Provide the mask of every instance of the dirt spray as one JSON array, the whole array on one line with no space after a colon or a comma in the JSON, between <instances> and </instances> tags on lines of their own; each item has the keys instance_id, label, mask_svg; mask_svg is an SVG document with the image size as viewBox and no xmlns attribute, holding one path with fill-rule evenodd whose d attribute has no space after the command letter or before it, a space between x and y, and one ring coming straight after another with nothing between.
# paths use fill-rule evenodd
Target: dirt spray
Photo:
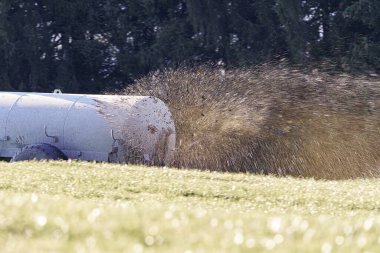
<instances>
[{"instance_id":1,"label":"dirt spray","mask_svg":"<svg viewBox=\"0 0 380 253\"><path fill-rule=\"evenodd\" d=\"M310 177L326 179L341 179L361 177L376 177L380 175L380 92L380 81L375 77L355 77L345 74L320 71L316 70L308 71L293 67L269 64L252 68L224 69L217 66L202 66L190 68L185 67L152 74L138 81L123 92L128 94L149 95L158 97L166 103L172 112L176 126L177 136L176 152L173 166L222 171L243 172Z\"/></svg>"}]
</instances>

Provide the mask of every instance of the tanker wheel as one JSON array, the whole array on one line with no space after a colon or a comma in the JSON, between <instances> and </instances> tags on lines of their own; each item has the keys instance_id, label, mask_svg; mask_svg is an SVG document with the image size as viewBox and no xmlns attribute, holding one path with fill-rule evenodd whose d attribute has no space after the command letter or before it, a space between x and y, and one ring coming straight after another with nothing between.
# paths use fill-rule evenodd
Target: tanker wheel
<instances>
[{"instance_id":1,"label":"tanker wheel","mask_svg":"<svg viewBox=\"0 0 380 253\"><path fill-rule=\"evenodd\" d=\"M33 144L25 146L12 157L11 162L23 161L32 160L66 160L68 159L66 155L60 150L56 147L52 145L44 143L40 143L42 144Z\"/></svg>"}]
</instances>

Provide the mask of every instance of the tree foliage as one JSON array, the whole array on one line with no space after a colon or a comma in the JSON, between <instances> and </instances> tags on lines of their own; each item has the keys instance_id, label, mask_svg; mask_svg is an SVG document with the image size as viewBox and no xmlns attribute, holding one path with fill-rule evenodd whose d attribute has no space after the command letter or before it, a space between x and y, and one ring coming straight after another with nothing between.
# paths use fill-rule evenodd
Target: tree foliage
<instances>
[{"instance_id":1,"label":"tree foliage","mask_svg":"<svg viewBox=\"0 0 380 253\"><path fill-rule=\"evenodd\" d=\"M123 86L152 71L181 64L194 64L211 61L218 62L231 66L243 66L262 63L282 56L297 64L308 64L323 60L334 62L338 68L350 71L378 71L380 66L380 2L376 0L288 0L109 0L105 1L97 0L88 1L78 0L1 0L0 5L0 90L49 91L55 88L61 88L66 92L98 92Z\"/></svg>"}]
</instances>

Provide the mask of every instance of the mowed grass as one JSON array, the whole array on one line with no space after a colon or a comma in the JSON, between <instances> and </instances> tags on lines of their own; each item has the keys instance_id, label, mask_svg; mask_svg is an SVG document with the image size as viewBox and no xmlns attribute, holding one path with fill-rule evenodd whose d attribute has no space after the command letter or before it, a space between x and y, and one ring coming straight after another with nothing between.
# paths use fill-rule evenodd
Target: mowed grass
<instances>
[{"instance_id":1,"label":"mowed grass","mask_svg":"<svg viewBox=\"0 0 380 253\"><path fill-rule=\"evenodd\" d=\"M25 163L0 163L0 252L126 252L130 253L155 252L293 252L380 252L380 179L364 179L344 181L318 181L310 179L283 178L248 174L235 174L120 165L68 162L29 162Z\"/></svg>"}]
</instances>

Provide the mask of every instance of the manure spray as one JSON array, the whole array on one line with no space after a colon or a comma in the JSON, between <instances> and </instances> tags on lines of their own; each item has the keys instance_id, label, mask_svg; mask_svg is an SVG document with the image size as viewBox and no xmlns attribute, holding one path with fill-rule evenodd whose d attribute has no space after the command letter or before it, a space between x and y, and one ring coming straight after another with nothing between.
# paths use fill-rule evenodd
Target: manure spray
<instances>
[{"instance_id":1,"label":"manure spray","mask_svg":"<svg viewBox=\"0 0 380 253\"><path fill-rule=\"evenodd\" d=\"M380 82L374 77L355 77L344 74L315 71L305 72L293 67L274 65L262 65L257 67L225 70L214 66L185 67L152 74L138 81L124 91L129 95L149 95L157 97L164 101L171 111L176 125L177 139L175 155L172 166L183 168L191 168L235 172L247 172L320 178L325 179L341 179L361 177L375 177L380 175Z\"/></svg>"}]
</instances>

